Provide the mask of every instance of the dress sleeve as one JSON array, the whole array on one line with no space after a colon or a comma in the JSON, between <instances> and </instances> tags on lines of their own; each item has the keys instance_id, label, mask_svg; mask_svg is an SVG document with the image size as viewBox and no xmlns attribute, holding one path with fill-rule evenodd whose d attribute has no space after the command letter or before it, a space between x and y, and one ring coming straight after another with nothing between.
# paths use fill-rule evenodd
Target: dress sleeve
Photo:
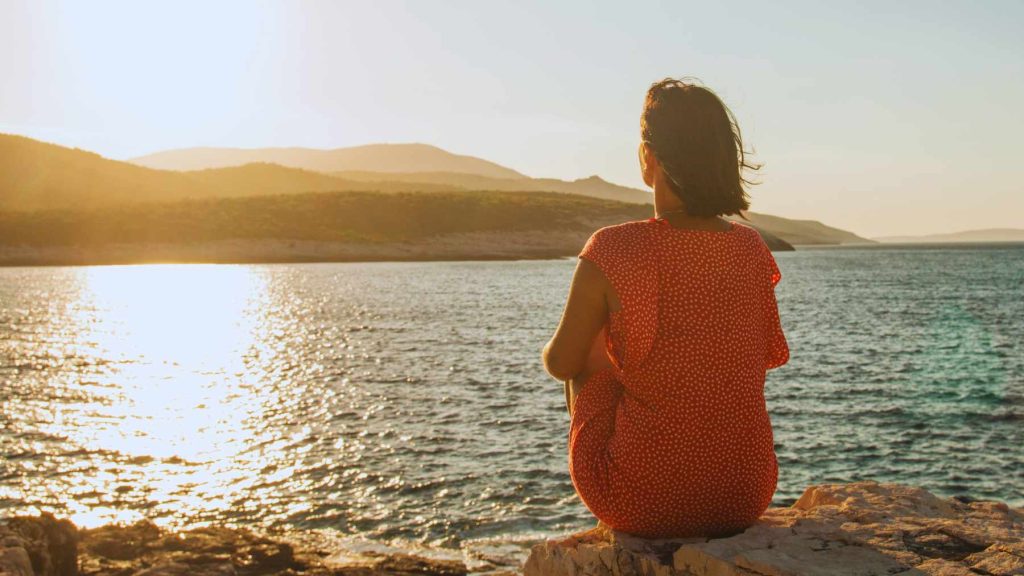
<instances>
[{"instance_id":1,"label":"dress sleeve","mask_svg":"<svg viewBox=\"0 0 1024 576\"><path fill-rule=\"evenodd\" d=\"M657 321L658 287L657 271L647 264L651 247L645 235L646 229L635 226L627 227L613 226L600 229L591 235L578 256L596 264L608 280L620 302L621 308L609 316L608 347L617 368L626 371L640 365L646 357L653 344Z\"/></svg>"},{"instance_id":2,"label":"dress sleeve","mask_svg":"<svg viewBox=\"0 0 1024 576\"><path fill-rule=\"evenodd\" d=\"M767 352L766 365L766 370L776 368L788 362L789 358L789 347L782 327L774 288L781 279L781 273L771 252L765 246L765 251L767 263L767 275L771 286L766 290L767 294L765 301L765 324L767 332L765 339Z\"/></svg>"},{"instance_id":3,"label":"dress sleeve","mask_svg":"<svg viewBox=\"0 0 1024 576\"><path fill-rule=\"evenodd\" d=\"M596 231L591 235L578 255L579 258L584 258L593 262L607 275L611 268L619 263L618 252L614 245L616 243L610 238L606 228L603 228Z\"/></svg>"},{"instance_id":4,"label":"dress sleeve","mask_svg":"<svg viewBox=\"0 0 1024 576\"><path fill-rule=\"evenodd\" d=\"M781 279L781 273L773 256L769 248L767 251L767 258L769 265L768 267L769 271L770 279L773 289Z\"/></svg>"}]
</instances>

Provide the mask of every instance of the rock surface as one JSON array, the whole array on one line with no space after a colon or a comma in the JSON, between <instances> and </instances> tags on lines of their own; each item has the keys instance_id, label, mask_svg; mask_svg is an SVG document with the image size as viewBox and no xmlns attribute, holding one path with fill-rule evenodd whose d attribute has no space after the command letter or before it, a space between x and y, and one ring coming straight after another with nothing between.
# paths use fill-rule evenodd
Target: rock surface
<instances>
[{"instance_id":1,"label":"rock surface","mask_svg":"<svg viewBox=\"0 0 1024 576\"><path fill-rule=\"evenodd\" d=\"M340 554L255 534L247 530L218 527L198 528L182 532L167 532L146 521L127 526L112 525L80 530L67 520L58 520L48 513L35 518L19 517L0 521L0 576L245 576L276 575L336 576L415 575L457 576L467 574L467 566L461 561L431 559L411 554L348 553ZM499 574L496 566L490 573Z\"/></svg>"},{"instance_id":2,"label":"rock surface","mask_svg":"<svg viewBox=\"0 0 1024 576\"><path fill-rule=\"evenodd\" d=\"M738 535L721 539L646 540L607 530L535 545L524 567L525 576L675 576L906 575L966 576L975 575L1024 575L1024 510L1009 508L1005 503L961 498L942 499L922 489L893 484L862 483L810 486L791 508L770 508L757 524Z\"/></svg>"},{"instance_id":3,"label":"rock surface","mask_svg":"<svg viewBox=\"0 0 1024 576\"><path fill-rule=\"evenodd\" d=\"M791 508L770 508L758 523L737 536L717 539L647 540L608 530L537 544L522 569L527 576L661 576L920 575L1024 575L1024 510L1010 508L1003 503L962 498L941 499L920 488L867 482L852 484L811 486ZM178 532L165 531L148 522L80 530L66 520L47 515L0 520L0 576L231 576L288 575L329 576L421 575L456 576L471 572L462 561L427 558L413 554L337 551L233 528L207 527ZM493 565L473 568L493 575L513 573L507 566Z\"/></svg>"}]
</instances>

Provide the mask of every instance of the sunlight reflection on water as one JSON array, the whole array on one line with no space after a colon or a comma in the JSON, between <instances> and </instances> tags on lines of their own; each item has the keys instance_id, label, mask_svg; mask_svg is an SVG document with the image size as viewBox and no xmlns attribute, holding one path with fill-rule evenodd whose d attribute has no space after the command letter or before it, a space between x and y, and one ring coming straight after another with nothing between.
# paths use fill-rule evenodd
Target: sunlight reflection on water
<instances>
[{"instance_id":1,"label":"sunlight reflection on water","mask_svg":"<svg viewBox=\"0 0 1024 576\"><path fill-rule=\"evenodd\" d=\"M268 303L264 279L245 266L154 265L80 268L70 271L68 301L54 303L71 312L59 318L66 326L59 341L53 341L49 355L67 355L97 369L64 384L87 392L88 401L66 405L37 429L40 434L63 439L88 455L115 453L126 466L98 466L66 488L68 512L75 523L86 526L147 515L151 508L226 510L245 491L238 487L257 470L276 464L273 451L256 458L245 454L247 448L273 440L258 424L261 411L280 402L276 390L257 387L246 358L266 352L267 325L260 323ZM147 506L127 511L117 495L142 490ZM25 413L16 403L7 405L12 414ZM192 494L192 487L207 486L200 497Z\"/></svg>"},{"instance_id":2,"label":"sunlight reflection on water","mask_svg":"<svg viewBox=\"0 0 1024 576\"><path fill-rule=\"evenodd\" d=\"M555 297L572 272L563 262L254 266L147 266L0 270L0 388L5 394L0 431L0 507L16 511L52 510L84 526L145 517L164 525L229 524L323 528L390 541L410 539L423 544L449 546L470 540L533 534L577 526L586 515L572 491L564 461L564 409L558 384L539 373L539 343L561 304ZM469 273L483 273L484 282L465 284ZM494 308L493 298L512 304Z\"/></svg>"},{"instance_id":3,"label":"sunlight reflection on water","mask_svg":"<svg viewBox=\"0 0 1024 576\"><path fill-rule=\"evenodd\" d=\"M561 314L574 262L566 261L378 263L245 266L155 266L0 269L0 510L8 513L50 510L85 526L144 517L168 526L213 523L326 530L380 541L450 547L525 540L585 528L593 521L573 491L566 462L567 421L561 384L543 374L539 352ZM793 356L789 364L769 374L765 391L781 465L777 504L793 500L807 484L872 478L921 485L943 496L961 493L1024 503L1024 333L1021 283L1024 279L1024 248L958 250L810 250L776 256L784 275L776 293Z\"/></svg>"}]
</instances>

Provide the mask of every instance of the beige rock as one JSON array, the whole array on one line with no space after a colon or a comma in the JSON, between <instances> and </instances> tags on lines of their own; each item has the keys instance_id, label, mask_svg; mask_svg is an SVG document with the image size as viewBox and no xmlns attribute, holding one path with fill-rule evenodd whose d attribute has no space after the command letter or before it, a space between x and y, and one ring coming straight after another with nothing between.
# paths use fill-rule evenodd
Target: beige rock
<instances>
[{"instance_id":1,"label":"beige rock","mask_svg":"<svg viewBox=\"0 0 1024 576\"><path fill-rule=\"evenodd\" d=\"M230 562L214 563L199 566L174 562L170 562L157 565L135 573L133 576L236 576L236 571L234 567Z\"/></svg>"},{"instance_id":2,"label":"beige rock","mask_svg":"<svg viewBox=\"0 0 1024 576\"><path fill-rule=\"evenodd\" d=\"M730 560L738 567L746 569L753 573L771 576L795 576L799 575L814 576L881 576L903 572L909 567L883 554L871 549L822 541L790 538L781 541L771 548L756 549L740 553Z\"/></svg>"},{"instance_id":3,"label":"beige rock","mask_svg":"<svg viewBox=\"0 0 1024 576\"><path fill-rule=\"evenodd\" d=\"M76 576L78 572L76 562L78 539L78 530L70 521L57 519L51 514L45 513L35 518L12 518L0 522L0 565L0 575L25 573L35 576ZM27 556L28 560L27 570L22 560Z\"/></svg>"},{"instance_id":4,"label":"beige rock","mask_svg":"<svg viewBox=\"0 0 1024 576\"><path fill-rule=\"evenodd\" d=\"M28 553L23 547L10 547L0 548L0 576L35 576Z\"/></svg>"},{"instance_id":5,"label":"beige rock","mask_svg":"<svg viewBox=\"0 0 1024 576\"><path fill-rule=\"evenodd\" d=\"M392 553L386 554L368 552L359 554L345 554L345 560L324 563L332 576L365 576L388 575L402 576L406 575L465 576L468 572L464 563L451 560L430 559L414 555L402 553Z\"/></svg>"},{"instance_id":6,"label":"beige rock","mask_svg":"<svg viewBox=\"0 0 1024 576\"><path fill-rule=\"evenodd\" d=\"M728 538L650 541L609 531L603 534L591 534L583 541L548 542L535 546L524 566L526 576L642 575L675 576L905 575L926 574L953 576L972 574L1024 574L1024 512L997 502L965 502L955 499L942 499L920 488L871 482L809 487L792 507L768 509L759 522L740 534Z\"/></svg>"},{"instance_id":7,"label":"beige rock","mask_svg":"<svg viewBox=\"0 0 1024 576\"><path fill-rule=\"evenodd\" d=\"M276 536L255 533L251 530L222 527L201 527L179 532L166 531L146 520L129 525L107 525L92 529L77 530L68 520L57 520L51 515L45 514L38 517L18 517L0 520L0 576L298 576L464 576L467 572L464 562L430 558L399 552L385 554L369 552L343 555L345 560L326 564L325 558L339 555L337 550L324 550L312 542L288 541Z\"/></svg>"},{"instance_id":8,"label":"beige rock","mask_svg":"<svg viewBox=\"0 0 1024 576\"><path fill-rule=\"evenodd\" d=\"M977 573L973 572L961 563L942 559L930 559L918 565L916 569L925 574L932 576L977 576Z\"/></svg>"},{"instance_id":9,"label":"beige rock","mask_svg":"<svg viewBox=\"0 0 1024 576\"><path fill-rule=\"evenodd\" d=\"M968 556L964 562L977 571L1000 576L1009 575L1024 575L1024 541L1019 539L1015 542L993 545L982 551Z\"/></svg>"}]
</instances>

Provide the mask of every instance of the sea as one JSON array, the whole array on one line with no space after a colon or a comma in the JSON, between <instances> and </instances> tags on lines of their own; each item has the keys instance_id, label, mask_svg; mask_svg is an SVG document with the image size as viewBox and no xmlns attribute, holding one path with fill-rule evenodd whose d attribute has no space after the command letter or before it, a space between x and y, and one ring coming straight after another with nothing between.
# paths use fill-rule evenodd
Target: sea
<instances>
[{"instance_id":1,"label":"sea","mask_svg":"<svg viewBox=\"0 0 1024 576\"><path fill-rule=\"evenodd\" d=\"M148 519L169 528L214 524L329 534L350 542L521 558L529 543L595 525L575 493L567 470L567 417L562 384L544 373L540 353L560 318L576 259L557 260L243 265L160 265L0 268L0 516L48 511L84 526ZM813 248L774 254L783 276L775 291L792 356L788 364L768 373L765 390L781 470L774 504L790 505L808 485L869 480L913 484L943 496L997 499L1024 507L1024 243Z\"/></svg>"}]
</instances>

